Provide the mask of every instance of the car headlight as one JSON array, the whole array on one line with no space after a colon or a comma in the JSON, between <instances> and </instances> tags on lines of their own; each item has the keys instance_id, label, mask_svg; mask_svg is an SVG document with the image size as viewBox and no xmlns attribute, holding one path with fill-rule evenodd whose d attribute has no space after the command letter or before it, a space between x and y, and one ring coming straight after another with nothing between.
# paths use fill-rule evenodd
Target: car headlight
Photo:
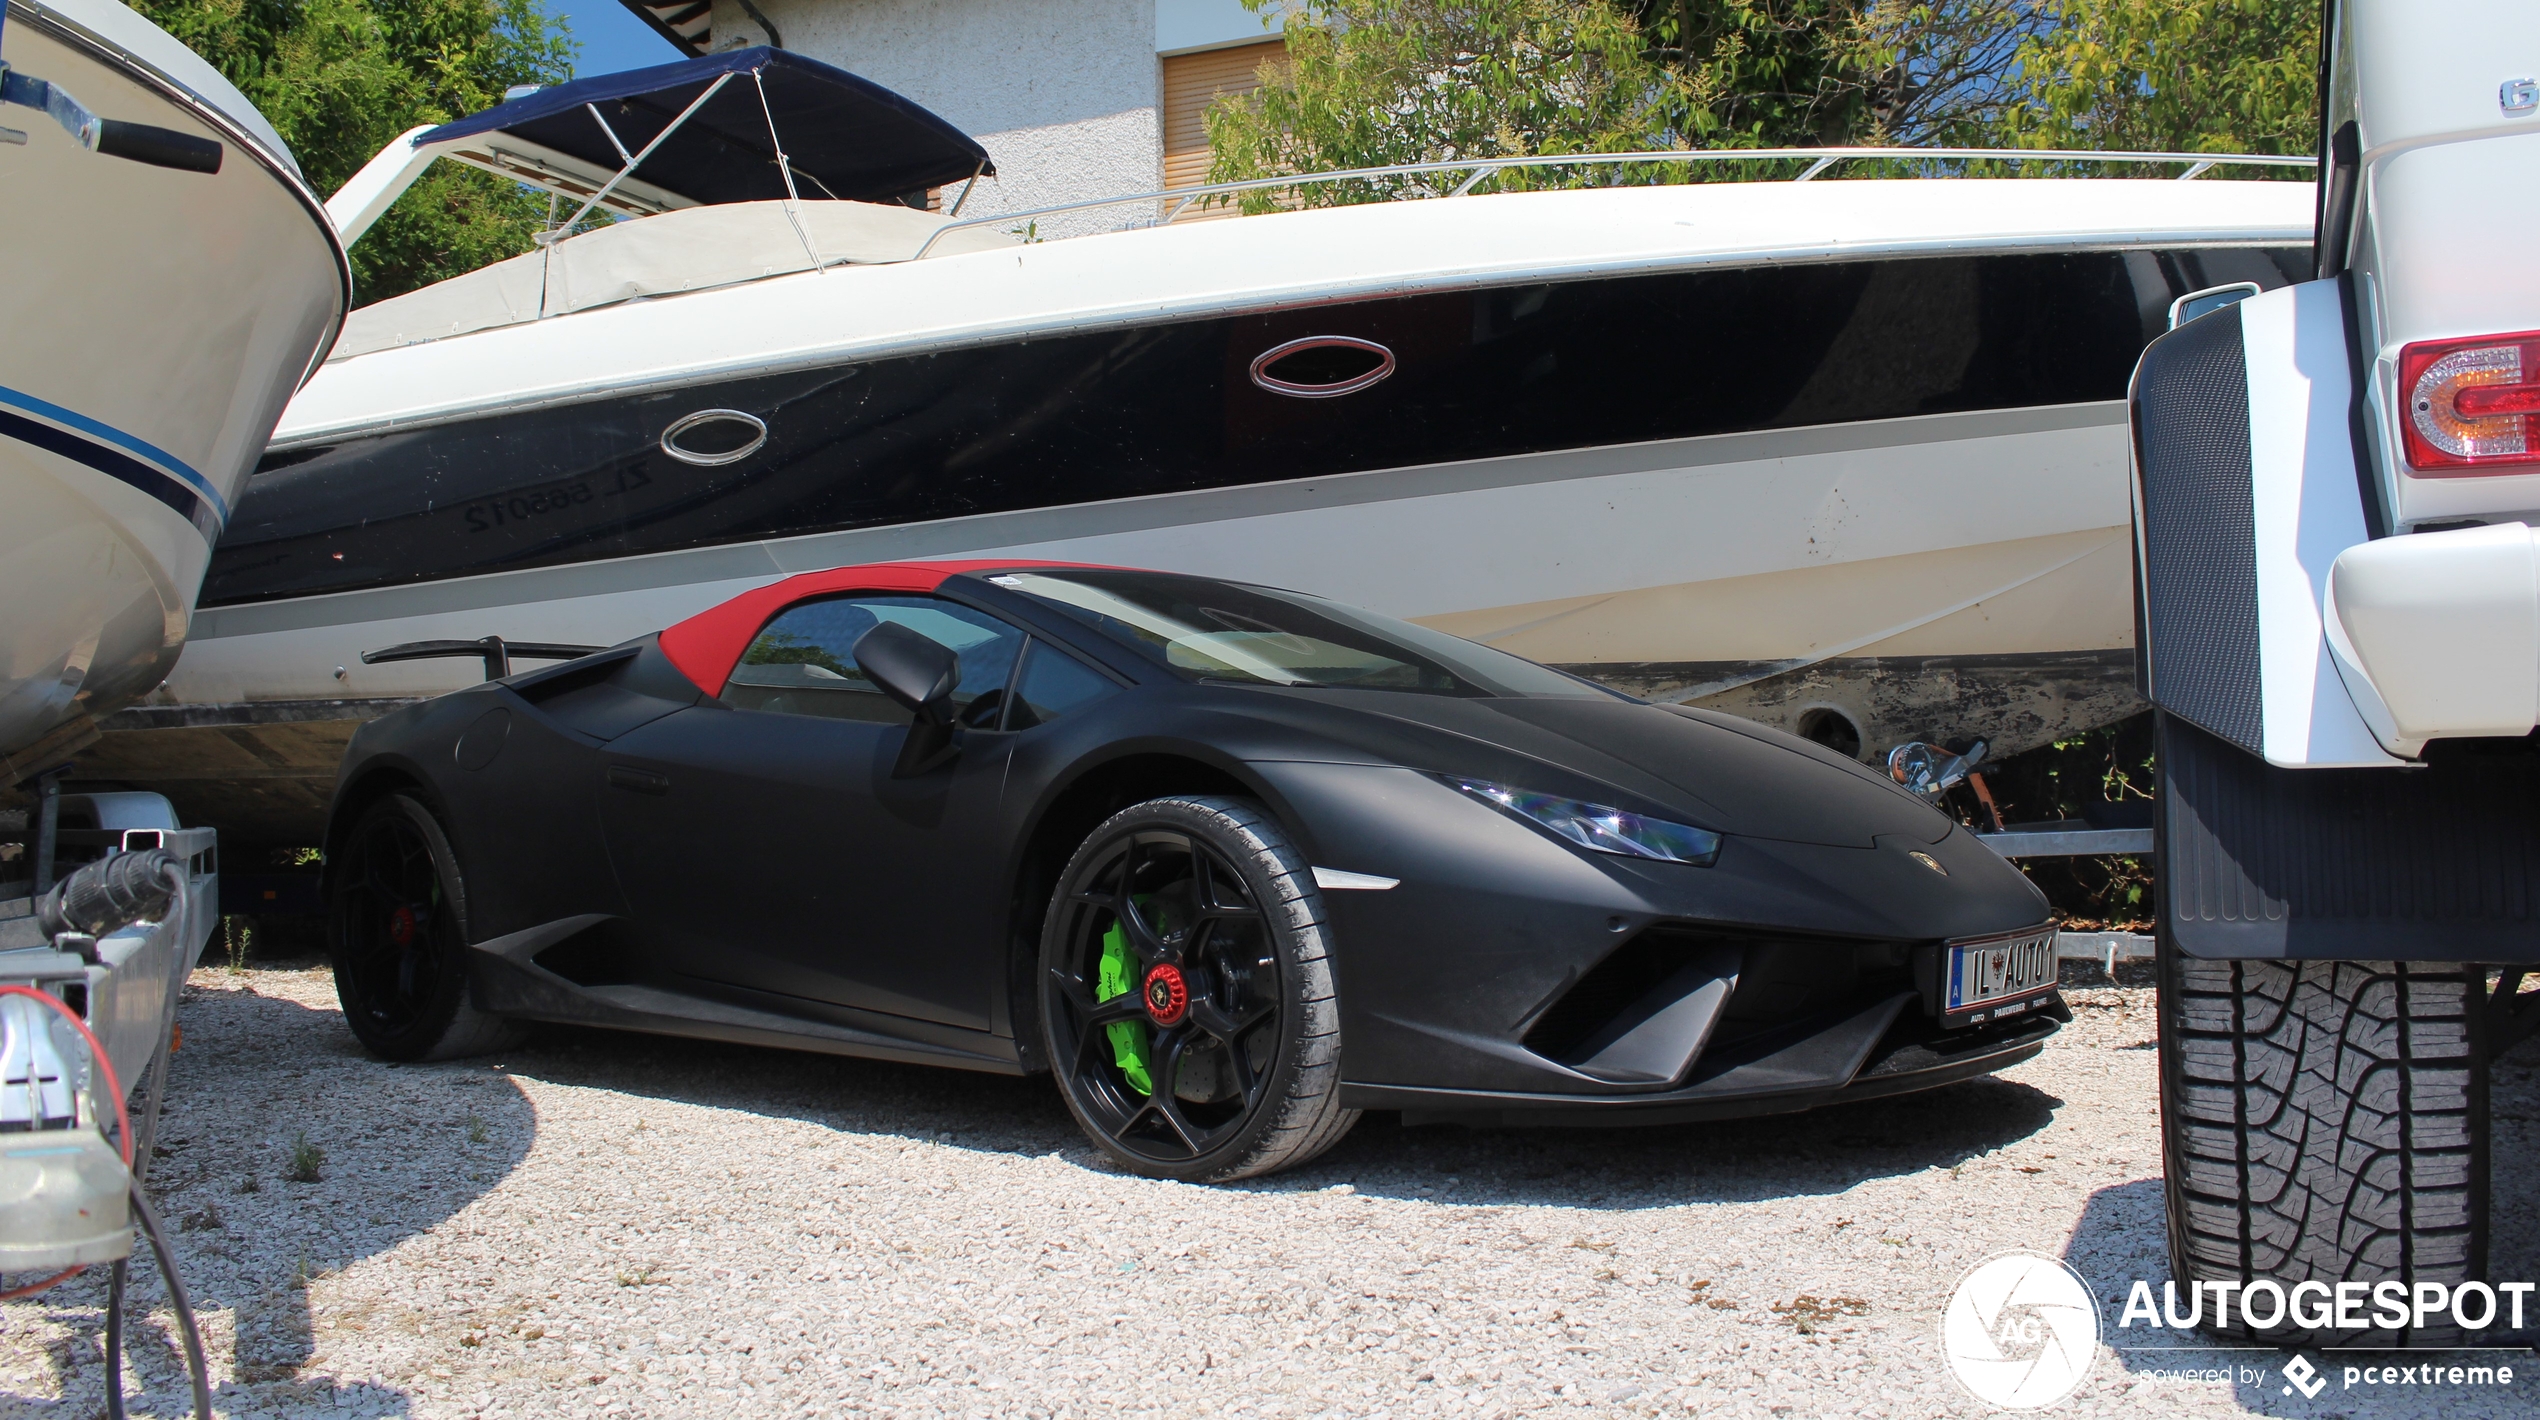
<instances>
[{"instance_id":1,"label":"car headlight","mask_svg":"<svg viewBox=\"0 0 2540 1420\"><path fill-rule=\"evenodd\" d=\"M1524 790L1485 781L1449 777L1447 784L1538 826L1583 849L1622 856L1709 866L1716 861L1723 838L1718 833L1602 805Z\"/></svg>"}]
</instances>

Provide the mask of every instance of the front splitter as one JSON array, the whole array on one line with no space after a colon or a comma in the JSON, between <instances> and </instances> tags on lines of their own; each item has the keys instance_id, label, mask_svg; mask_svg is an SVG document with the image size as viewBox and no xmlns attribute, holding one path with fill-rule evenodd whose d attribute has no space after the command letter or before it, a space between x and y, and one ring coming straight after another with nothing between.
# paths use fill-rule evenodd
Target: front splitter
<instances>
[{"instance_id":1,"label":"front splitter","mask_svg":"<svg viewBox=\"0 0 2540 1420\"><path fill-rule=\"evenodd\" d=\"M1724 1099L1687 1098L1688 1090L1643 1095L1591 1097L1504 1093L1343 1083L1342 1103L1351 1108L1400 1111L1405 1125L1456 1123L1474 1127L1624 1127L1662 1125L1790 1113L1925 1090L1997 1072L2033 1058L2071 1016L2058 995L2046 1008L2025 1017L1964 1031L1941 1032L1933 1028L1891 1031L1847 1082L1836 1086Z\"/></svg>"}]
</instances>

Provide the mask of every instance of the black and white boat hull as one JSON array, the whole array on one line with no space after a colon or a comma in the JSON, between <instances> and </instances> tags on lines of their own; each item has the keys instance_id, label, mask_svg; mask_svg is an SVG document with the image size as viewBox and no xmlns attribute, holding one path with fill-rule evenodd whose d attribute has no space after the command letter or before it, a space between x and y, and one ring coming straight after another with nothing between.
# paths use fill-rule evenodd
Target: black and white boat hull
<instances>
[{"instance_id":1,"label":"black and white boat hull","mask_svg":"<svg viewBox=\"0 0 2540 1420\"><path fill-rule=\"evenodd\" d=\"M1927 181L1616 189L1327 209L784 277L368 353L328 366L293 406L215 562L197 635L153 727L321 721L456 688L478 674L470 661L363 665L360 652L406 641L487 636L603 645L666 624L761 580L846 562L965 555L1107 561L1312 588L1650 694L1739 708L1871 754L1902 738L1987 734L2004 750L2117 716L2131 703L2124 384L2175 296L2229 280L2280 286L2310 228L2309 187L2275 183Z\"/></svg>"}]
</instances>

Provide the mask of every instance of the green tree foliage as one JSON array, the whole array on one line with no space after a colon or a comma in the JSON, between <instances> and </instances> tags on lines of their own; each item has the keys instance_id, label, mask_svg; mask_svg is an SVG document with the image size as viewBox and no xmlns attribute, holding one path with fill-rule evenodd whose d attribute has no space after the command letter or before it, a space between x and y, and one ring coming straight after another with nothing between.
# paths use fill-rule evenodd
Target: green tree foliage
<instances>
[{"instance_id":1,"label":"green tree foliage","mask_svg":"<svg viewBox=\"0 0 2540 1420\"><path fill-rule=\"evenodd\" d=\"M1870 94L1858 71L1856 6L1844 0L1635 0L1625 7L1646 37L1651 57L1688 75L1706 100L1693 120L1697 138L1705 146L1797 146L1853 143L1867 127Z\"/></svg>"},{"instance_id":2,"label":"green tree foliage","mask_svg":"<svg viewBox=\"0 0 2540 1420\"><path fill-rule=\"evenodd\" d=\"M1998 146L1997 124L2020 91L2019 53L2029 41L2058 23L2053 0L1876 0L1850 7L1847 28L1828 41L1845 59L1845 75L1865 88L1864 122L1854 142L1909 145Z\"/></svg>"},{"instance_id":3,"label":"green tree foliage","mask_svg":"<svg viewBox=\"0 0 2540 1420\"><path fill-rule=\"evenodd\" d=\"M2098 819L2109 826L2130 826L2127 820L2108 816L2108 805L2128 805L2147 821L2154 794L2154 727L2151 713L2145 712L1982 767L1991 795L2007 822ZM2153 910L2149 856L2019 859L2018 866L2045 893L2059 918L2138 929ZM1970 787L1962 785L1950 790L1945 806L1968 825L1991 827Z\"/></svg>"},{"instance_id":4,"label":"green tree foliage","mask_svg":"<svg viewBox=\"0 0 2540 1420\"><path fill-rule=\"evenodd\" d=\"M559 83L571 77L576 46L563 26L541 14L534 0L129 0L140 13L201 54L253 102L291 147L313 189L322 197L330 194L398 134L417 125L445 122L496 103L510 85ZM498 177L445 163L433 166L351 250L358 300L376 301L525 251L548 217L548 201Z\"/></svg>"},{"instance_id":5,"label":"green tree foliage","mask_svg":"<svg viewBox=\"0 0 2540 1420\"><path fill-rule=\"evenodd\" d=\"M1245 0L1285 14L1289 56L1252 96L1220 101L1208 117L1217 181L1471 157L1692 147L1711 149L1870 144L2296 152L2313 146L2317 0L1411 0ZM1789 166L1739 163L1542 170L1492 179L1499 187L1788 175ZM1450 189L1462 174L1433 178L1363 181L1282 192L1277 202L1310 205L1373 200ZM1888 175L1898 164L1853 163L1837 175ZM1249 211L1274 205L1258 193L1246 199Z\"/></svg>"},{"instance_id":6,"label":"green tree foliage","mask_svg":"<svg viewBox=\"0 0 2540 1420\"><path fill-rule=\"evenodd\" d=\"M2089 147L2206 152L2310 153L2318 146L2316 92L2320 16L2317 0L2062 0L2053 25L2027 37L2016 55L2018 97L2003 112L2002 138L2026 147Z\"/></svg>"},{"instance_id":7,"label":"green tree foliage","mask_svg":"<svg viewBox=\"0 0 2540 1420\"><path fill-rule=\"evenodd\" d=\"M1286 61L1268 68L1265 85L1248 98L1219 102L1206 117L1214 159L1210 180L1224 182L1294 173L1487 157L1683 148L1702 97L1688 74L1655 61L1637 24L1605 0L1301 0L1285 6ZM1453 188L1462 173L1319 185L1284 198L1307 206L1366 201ZM1560 180L1545 170L1500 178L1502 190ZM1258 192L1245 197L1246 210L1265 210L1273 199ZM1245 0L1256 11L1272 0Z\"/></svg>"},{"instance_id":8,"label":"green tree foliage","mask_svg":"<svg viewBox=\"0 0 2540 1420\"><path fill-rule=\"evenodd\" d=\"M1628 8L1651 40L1653 56L1692 75L1709 100L1699 126L1713 146L1806 146L1937 142L1936 126L1962 124L1989 105L2023 40L2042 23L2041 7L2029 0L1944 0L1940 3L1907 3L1903 0L1628 0Z\"/></svg>"},{"instance_id":9,"label":"green tree foliage","mask_svg":"<svg viewBox=\"0 0 2540 1420\"><path fill-rule=\"evenodd\" d=\"M1725 130L1775 144L1862 144L2130 148L2175 151L2307 152L2314 144L2318 0L1630 0L1629 7L1653 41L1653 53L1697 75Z\"/></svg>"}]
</instances>

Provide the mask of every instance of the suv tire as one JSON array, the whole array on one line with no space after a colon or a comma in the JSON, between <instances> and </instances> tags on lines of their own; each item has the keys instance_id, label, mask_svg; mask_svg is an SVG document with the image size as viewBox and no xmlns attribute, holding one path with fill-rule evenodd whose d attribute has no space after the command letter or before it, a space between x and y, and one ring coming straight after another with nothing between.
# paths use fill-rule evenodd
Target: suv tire
<instances>
[{"instance_id":1,"label":"suv tire","mask_svg":"<svg viewBox=\"0 0 2540 1420\"><path fill-rule=\"evenodd\" d=\"M2201 960L2180 954L2165 938L2160 943L2159 1053L2164 1162L2172 1273L2178 1283L2275 1281L2288 1295L2298 1282L2483 1281L2488 1231L2486 975L2478 966L2404 962ZM2235 1305L2228 1331L2274 1344L2446 1344L2462 1339L2446 1319L2421 1330L2380 1326L2367 1305L2365 1329L2303 1328L2290 1318L2262 1332L2250 1329Z\"/></svg>"}]
</instances>

